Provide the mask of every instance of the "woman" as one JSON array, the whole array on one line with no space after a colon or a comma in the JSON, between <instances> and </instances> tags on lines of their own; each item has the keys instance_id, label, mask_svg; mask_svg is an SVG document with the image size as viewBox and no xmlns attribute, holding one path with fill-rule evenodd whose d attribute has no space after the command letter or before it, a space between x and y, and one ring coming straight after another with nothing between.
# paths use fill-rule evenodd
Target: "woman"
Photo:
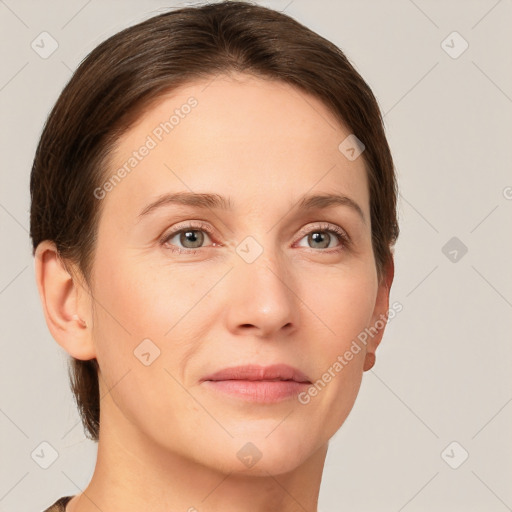
<instances>
[{"instance_id":1,"label":"woman","mask_svg":"<svg viewBox=\"0 0 512 512\"><path fill-rule=\"evenodd\" d=\"M176 10L153 17L112 36L89 54L65 87L47 121L35 157L31 178L31 230L38 288L50 333L71 357L71 384L87 435L98 443L97 466L85 491L59 499L48 511L265 511L315 511L328 444L353 407L364 371L371 369L390 312L389 293L394 273L392 249L398 233L394 168L378 105L371 91L338 48L288 16L260 6L233 1Z\"/></svg>"}]
</instances>

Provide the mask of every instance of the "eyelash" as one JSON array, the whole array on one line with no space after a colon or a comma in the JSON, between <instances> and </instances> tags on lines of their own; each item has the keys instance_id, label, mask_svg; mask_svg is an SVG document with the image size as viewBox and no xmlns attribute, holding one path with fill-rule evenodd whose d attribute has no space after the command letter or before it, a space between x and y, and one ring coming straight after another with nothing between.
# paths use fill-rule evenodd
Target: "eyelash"
<instances>
[{"instance_id":1,"label":"eyelash","mask_svg":"<svg viewBox=\"0 0 512 512\"><path fill-rule=\"evenodd\" d=\"M161 239L160 242L167 250L181 254L195 255L205 248L189 249L183 249L167 243L170 239L183 232L190 231L205 231L212 239L213 235L212 230L205 224L197 222L189 221L189 224L164 235ZM335 225L325 223L308 230L300 235L299 241L306 236L312 233L319 232L326 232L334 234L342 244L340 247L327 249L304 248L316 252L326 252L330 254L340 252L350 245L350 240L345 231L341 228Z\"/></svg>"}]
</instances>

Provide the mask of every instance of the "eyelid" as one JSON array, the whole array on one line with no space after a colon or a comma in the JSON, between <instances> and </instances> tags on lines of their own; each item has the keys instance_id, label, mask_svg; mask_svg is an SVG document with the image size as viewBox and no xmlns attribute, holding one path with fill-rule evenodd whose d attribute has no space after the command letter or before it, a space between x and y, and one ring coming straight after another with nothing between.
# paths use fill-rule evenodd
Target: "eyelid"
<instances>
[{"instance_id":1,"label":"eyelid","mask_svg":"<svg viewBox=\"0 0 512 512\"><path fill-rule=\"evenodd\" d=\"M344 229L337 225L325 222L322 222L312 227L306 227L300 230L300 236L299 240L305 236L313 232L318 231L322 231L333 232L339 236L346 244L350 243L350 238L348 234Z\"/></svg>"},{"instance_id":2,"label":"eyelid","mask_svg":"<svg viewBox=\"0 0 512 512\"><path fill-rule=\"evenodd\" d=\"M202 221L193 220L189 220L179 224L175 226L169 231L165 232L160 239L160 243L165 245L166 241L180 233L189 230L201 230L206 232L210 237L213 236L213 229L207 224ZM184 251L190 251L199 250L200 248L196 249L181 249ZM218 243L213 245L219 245Z\"/></svg>"}]
</instances>

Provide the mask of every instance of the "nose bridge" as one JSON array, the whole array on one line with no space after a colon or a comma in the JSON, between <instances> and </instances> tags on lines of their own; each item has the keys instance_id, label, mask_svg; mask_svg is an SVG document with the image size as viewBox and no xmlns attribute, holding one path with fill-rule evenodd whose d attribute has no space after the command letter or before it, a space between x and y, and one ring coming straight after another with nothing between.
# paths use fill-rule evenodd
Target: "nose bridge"
<instances>
[{"instance_id":1,"label":"nose bridge","mask_svg":"<svg viewBox=\"0 0 512 512\"><path fill-rule=\"evenodd\" d=\"M280 246L275 239L273 231L257 237L248 236L236 247L237 257L236 264L231 277L234 288L231 295L229 320L231 328L236 329L242 326L252 326L260 330L262 334L267 335L289 325L296 325L298 320L298 299L294 292L293 273L285 256L280 250Z\"/></svg>"}]
</instances>

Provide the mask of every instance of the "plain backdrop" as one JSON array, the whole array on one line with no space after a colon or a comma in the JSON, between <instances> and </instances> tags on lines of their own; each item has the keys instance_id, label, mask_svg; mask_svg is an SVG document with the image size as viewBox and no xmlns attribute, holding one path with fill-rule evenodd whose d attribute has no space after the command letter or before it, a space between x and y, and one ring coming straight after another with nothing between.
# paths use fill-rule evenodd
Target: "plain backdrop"
<instances>
[{"instance_id":1,"label":"plain backdrop","mask_svg":"<svg viewBox=\"0 0 512 512\"><path fill-rule=\"evenodd\" d=\"M351 415L331 441L320 494L319 511L429 511L500 512L512 509L512 338L512 140L512 4L511 0L447 1L422 0L362 1L277 0L258 3L283 11L338 45L372 88L384 113L388 139L394 156L400 187L399 209L401 233L396 248L396 273L390 300L401 302L404 310L389 323L373 370L364 375L361 390ZM1 145L0 230L1 247L0 284L1 343L0 434L1 448L0 511L40 511L62 495L75 494L87 485L94 467L97 445L85 438L68 384L66 355L49 334L37 292L29 236L29 178L34 153L44 121L66 82L82 59L103 40L118 31L169 8L190 5L195 2L76 0L0 0L1 67L0 72ZM33 46L42 37L58 47L45 58ZM36 453L54 454L59 454L51 466L44 470Z\"/></svg>"}]
</instances>

